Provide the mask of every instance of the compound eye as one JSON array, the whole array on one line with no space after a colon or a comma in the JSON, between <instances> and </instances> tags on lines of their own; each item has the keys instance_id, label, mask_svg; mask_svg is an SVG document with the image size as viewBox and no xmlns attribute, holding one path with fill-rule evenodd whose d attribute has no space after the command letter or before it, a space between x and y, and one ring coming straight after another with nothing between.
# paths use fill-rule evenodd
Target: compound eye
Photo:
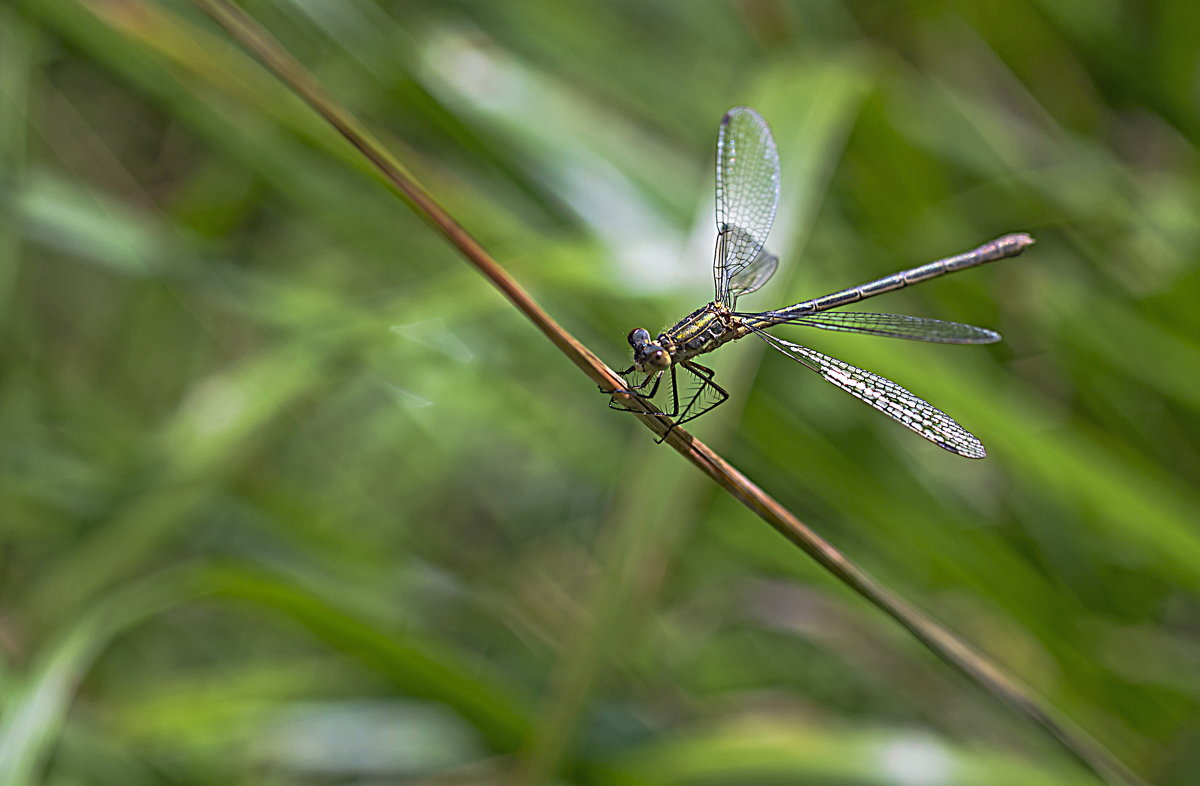
<instances>
[{"instance_id":1,"label":"compound eye","mask_svg":"<svg viewBox=\"0 0 1200 786\"><path fill-rule=\"evenodd\" d=\"M647 330L640 328L635 328L628 335L627 340L630 345L636 347L650 342L650 335Z\"/></svg>"},{"instance_id":2,"label":"compound eye","mask_svg":"<svg viewBox=\"0 0 1200 786\"><path fill-rule=\"evenodd\" d=\"M665 350L659 349L651 354L647 359L647 363L652 366L659 369L667 369L671 364L671 357Z\"/></svg>"}]
</instances>

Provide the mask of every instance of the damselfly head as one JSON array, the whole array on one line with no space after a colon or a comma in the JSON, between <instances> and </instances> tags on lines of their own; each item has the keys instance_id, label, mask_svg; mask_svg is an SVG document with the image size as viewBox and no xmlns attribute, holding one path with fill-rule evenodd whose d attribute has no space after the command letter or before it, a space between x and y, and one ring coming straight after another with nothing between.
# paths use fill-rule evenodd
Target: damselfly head
<instances>
[{"instance_id":1,"label":"damselfly head","mask_svg":"<svg viewBox=\"0 0 1200 786\"><path fill-rule=\"evenodd\" d=\"M628 336L628 341L633 349L633 359L636 367L640 370L646 372L662 371L670 367L672 360L670 353L659 344L652 341L649 332L642 328L638 328L631 331Z\"/></svg>"}]
</instances>

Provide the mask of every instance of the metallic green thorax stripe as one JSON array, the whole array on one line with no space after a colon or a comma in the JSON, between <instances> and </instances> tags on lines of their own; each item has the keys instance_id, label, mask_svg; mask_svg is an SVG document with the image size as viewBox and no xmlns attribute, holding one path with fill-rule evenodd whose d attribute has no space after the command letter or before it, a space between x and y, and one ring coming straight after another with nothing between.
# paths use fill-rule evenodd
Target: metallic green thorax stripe
<instances>
[{"instance_id":1,"label":"metallic green thorax stripe","mask_svg":"<svg viewBox=\"0 0 1200 786\"><path fill-rule=\"evenodd\" d=\"M685 317L660 335L659 340L669 351L676 362L713 351L724 344L747 334L748 330L737 325L741 321L731 316L721 304L711 303Z\"/></svg>"}]
</instances>

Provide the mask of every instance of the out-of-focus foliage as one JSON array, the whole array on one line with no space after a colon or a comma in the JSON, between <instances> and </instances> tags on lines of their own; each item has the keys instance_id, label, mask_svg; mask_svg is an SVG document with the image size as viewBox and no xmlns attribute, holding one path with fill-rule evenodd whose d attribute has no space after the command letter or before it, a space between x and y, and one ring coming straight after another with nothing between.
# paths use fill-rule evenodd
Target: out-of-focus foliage
<instances>
[{"instance_id":1,"label":"out-of-focus foliage","mask_svg":"<svg viewBox=\"0 0 1200 786\"><path fill-rule=\"evenodd\" d=\"M605 399L439 238L389 194L344 144L184 0L29 0L0 6L0 693L4 716L0 769L6 782L70 784L457 783L723 784L1094 784L1047 739L960 678L687 467ZM947 410L985 441L991 457L972 463L936 449L790 362L743 341L712 358L734 400L693 429L873 573L999 660L1157 784L1190 784L1200 766L1200 308L1198 5L1188 1L776 2L254 0L246 7L384 139L417 177L575 334L620 368L630 327L661 328L707 299L715 129L725 108L749 103L770 120L782 150L784 205L771 242L786 268L746 305L778 306L1024 230L1040 241L1023 257L886 296L877 309L991 325L1007 340L990 347L934 346L793 330L787 335L890 377Z\"/></svg>"}]
</instances>

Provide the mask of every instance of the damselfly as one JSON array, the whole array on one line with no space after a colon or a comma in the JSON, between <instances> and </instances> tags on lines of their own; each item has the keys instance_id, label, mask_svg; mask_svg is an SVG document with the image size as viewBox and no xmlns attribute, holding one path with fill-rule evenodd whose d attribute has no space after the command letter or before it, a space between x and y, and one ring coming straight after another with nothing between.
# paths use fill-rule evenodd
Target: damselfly
<instances>
[{"instance_id":1,"label":"damselfly","mask_svg":"<svg viewBox=\"0 0 1200 786\"><path fill-rule=\"evenodd\" d=\"M752 333L778 350L942 448L965 457L982 458L987 454L979 440L946 414L890 380L766 332L768 328L784 324L932 342L959 344L985 344L1001 340L995 331L959 323L903 315L828 311L948 273L1017 255L1035 241L1026 233L1009 234L967 252L784 308L761 312L737 311L737 299L762 287L778 268L778 258L763 248L775 217L780 193L780 168L776 145L764 119L752 109L740 107L730 110L721 121L718 138L716 176L716 220L718 233L713 266L715 298L654 338L644 328L633 329L627 339L633 350L633 365L621 373L629 385L623 392L648 400L656 397L665 379L670 409L663 412L678 425L694 419L726 401L729 395L714 379L714 372L693 359ZM692 378L695 386L681 392L680 373ZM618 405L613 399L609 406L625 411L635 411Z\"/></svg>"}]
</instances>

